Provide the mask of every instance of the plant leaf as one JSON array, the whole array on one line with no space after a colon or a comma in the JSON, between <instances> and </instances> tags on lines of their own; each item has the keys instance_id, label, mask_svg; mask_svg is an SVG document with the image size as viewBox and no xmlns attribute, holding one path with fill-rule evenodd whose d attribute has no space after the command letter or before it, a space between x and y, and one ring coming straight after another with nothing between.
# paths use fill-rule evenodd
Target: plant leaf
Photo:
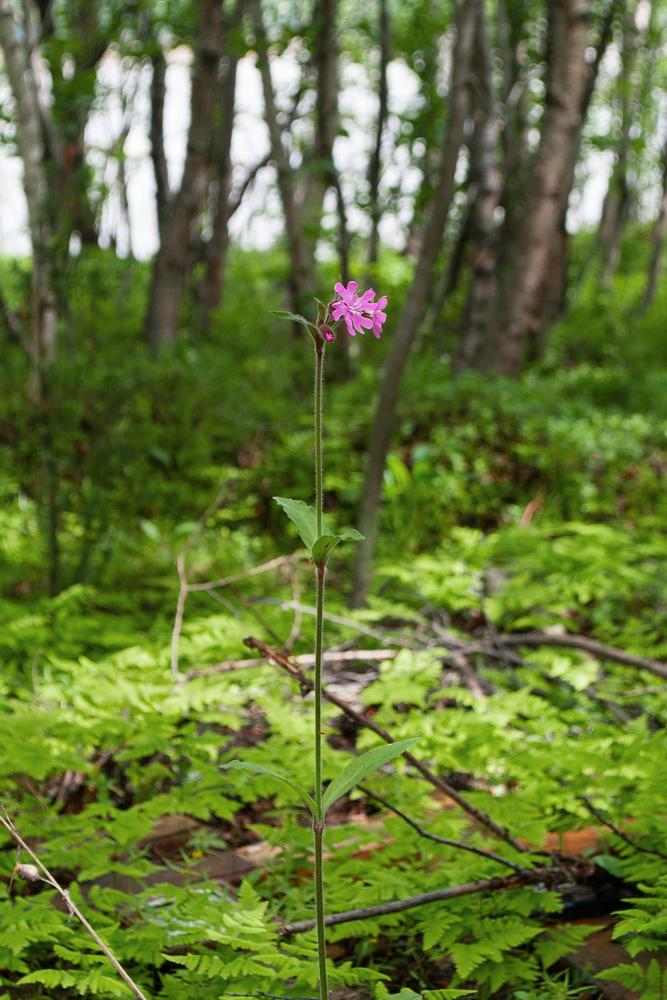
<instances>
[{"instance_id":1,"label":"plant leaf","mask_svg":"<svg viewBox=\"0 0 667 1000\"><path fill-rule=\"evenodd\" d=\"M296 527L300 537L308 549L312 554L312 549L317 539L317 516L314 508L301 501L280 497L272 498L279 504Z\"/></svg>"},{"instance_id":2,"label":"plant leaf","mask_svg":"<svg viewBox=\"0 0 667 1000\"><path fill-rule=\"evenodd\" d=\"M394 743L371 750L350 762L333 780L327 788L322 800L322 810L324 815L333 803L369 774L396 757L419 741L422 737L418 737Z\"/></svg>"},{"instance_id":3,"label":"plant leaf","mask_svg":"<svg viewBox=\"0 0 667 1000\"><path fill-rule=\"evenodd\" d=\"M316 539L311 549L311 554L314 561L317 565L325 556L327 560L330 553L340 541L352 540L357 541L366 539L355 529L349 529L341 534L337 534L325 533Z\"/></svg>"},{"instance_id":4,"label":"plant leaf","mask_svg":"<svg viewBox=\"0 0 667 1000\"><path fill-rule=\"evenodd\" d=\"M288 311L270 310L271 314L278 318L290 320L299 323L310 331L315 329L314 325L299 314L294 314Z\"/></svg>"},{"instance_id":5,"label":"plant leaf","mask_svg":"<svg viewBox=\"0 0 667 1000\"><path fill-rule=\"evenodd\" d=\"M225 769L245 770L264 775L277 779L287 784L297 791L304 800L313 814L315 816L315 803L309 794L301 786L280 774L259 764L235 760L220 766Z\"/></svg>"}]
</instances>

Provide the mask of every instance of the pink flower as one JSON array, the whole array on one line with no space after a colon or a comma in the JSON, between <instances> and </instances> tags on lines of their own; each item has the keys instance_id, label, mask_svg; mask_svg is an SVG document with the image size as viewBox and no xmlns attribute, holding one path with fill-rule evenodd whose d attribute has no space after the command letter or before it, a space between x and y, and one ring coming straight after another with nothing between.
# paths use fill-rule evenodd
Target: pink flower
<instances>
[{"instance_id":1,"label":"pink flower","mask_svg":"<svg viewBox=\"0 0 667 1000\"><path fill-rule=\"evenodd\" d=\"M387 304L387 296L382 296L376 304L376 309L372 317L372 329L375 336L379 340L382 326L386 319L386 313L383 311Z\"/></svg>"},{"instance_id":2,"label":"pink flower","mask_svg":"<svg viewBox=\"0 0 667 1000\"><path fill-rule=\"evenodd\" d=\"M331 309L333 320L338 321L344 318L349 334L355 337L355 332L364 333L366 329L372 329L375 336L379 339L382 325L386 319L386 314L382 311L388 302L385 295L377 303L373 301L375 294L374 289L369 289L360 296L356 294L358 286L357 282L351 281L346 288L340 283L335 284L335 290L341 298L332 303Z\"/></svg>"}]
</instances>

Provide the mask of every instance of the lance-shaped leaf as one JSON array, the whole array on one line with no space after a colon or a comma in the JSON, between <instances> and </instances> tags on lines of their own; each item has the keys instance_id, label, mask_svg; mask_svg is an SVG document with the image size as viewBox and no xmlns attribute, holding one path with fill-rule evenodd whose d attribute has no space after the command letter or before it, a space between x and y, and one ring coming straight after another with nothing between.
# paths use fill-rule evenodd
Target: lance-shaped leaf
<instances>
[{"instance_id":1,"label":"lance-shaped leaf","mask_svg":"<svg viewBox=\"0 0 667 1000\"><path fill-rule=\"evenodd\" d=\"M271 314L278 318L290 320L299 323L303 326L310 332L316 331L314 324L310 322L300 315L285 311L281 311L271 310Z\"/></svg>"},{"instance_id":2,"label":"lance-shaped leaf","mask_svg":"<svg viewBox=\"0 0 667 1000\"><path fill-rule=\"evenodd\" d=\"M383 746L370 751L353 760L335 777L326 790L322 800L322 810L324 816L330 806L369 774L401 754L419 741L422 737L417 737Z\"/></svg>"},{"instance_id":3,"label":"lance-shaped leaf","mask_svg":"<svg viewBox=\"0 0 667 1000\"><path fill-rule=\"evenodd\" d=\"M314 816L316 815L315 803L310 795L298 784L278 773L261 765L252 762L236 761L229 762L220 766L226 769L244 770L268 776L281 781L296 790L303 799Z\"/></svg>"},{"instance_id":4,"label":"lance-shaped leaf","mask_svg":"<svg viewBox=\"0 0 667 1000\"><path fill-rule=\"evenodd\" d=\"M364 540L365 536L361 535L356 529L349 529L341 534L336 534L326 533L317 538L311 549L311 554L315 563L319 564L323 558L328 559L329 554L340 541L352 540L357 541Z\"/></svg>"}]
</instances>

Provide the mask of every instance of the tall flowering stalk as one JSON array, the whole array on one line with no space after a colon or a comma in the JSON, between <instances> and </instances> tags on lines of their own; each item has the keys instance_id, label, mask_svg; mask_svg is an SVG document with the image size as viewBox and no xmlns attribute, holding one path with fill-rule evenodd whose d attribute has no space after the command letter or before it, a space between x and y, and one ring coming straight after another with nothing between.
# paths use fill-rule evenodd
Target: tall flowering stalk
<instances>
[{"instance_id":1,"label":"tall flowering stalk","mask_svg":"<svg viewBox=\"0 0 667 1000\"><path fill-rule=\"evenodd\" d=\"M322 405L324 356L326 343L334 341L336 326L344 323L351 336L371 330L378 339L385 321L386 295L375 301L375 292L371 289L357 296L358 283L351 281L346 287L339 283L335 287L336 297L327 306L318 301L318 316L316 324L289 312L274 312L276 316L302 324L311 333L315 350L315 471L316 495L314 508L301 501L280 497L274 498L295 525L302 540L310 552L316 579L316 617L314 699L314 796L282 775L254 763L234 761L224 765L229 768L249 770L285 781L300 794L313 815L314 853L314 871L320 1000L328 1000L323 867L323 847L326 814L331 805L369 774L416 743L416 738L382 746L356 758L340 771L325 789L323 785L322 756L322 670L325 574L329 554L340 541L364 539L354 528L337 535L331 531L323 517L323 492Z\"/></svg>"}]
</instances>

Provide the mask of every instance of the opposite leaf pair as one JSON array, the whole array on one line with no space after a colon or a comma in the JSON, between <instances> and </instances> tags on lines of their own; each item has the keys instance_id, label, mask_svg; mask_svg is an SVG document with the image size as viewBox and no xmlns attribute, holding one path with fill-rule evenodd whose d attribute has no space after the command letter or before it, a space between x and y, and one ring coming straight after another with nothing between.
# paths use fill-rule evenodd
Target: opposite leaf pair
<instances>
[{"instance_id":1,"label":"opposite leaf pair","mask_svg":"<svg viewBox=\"0 0 667 1000\"><path fill-rule=\"evenodd\" d=\"M261 765L250 762L233 761L222 766L228 769L244 770L266 775L286 783L299 793L316 820L323 821L329 808L340 798L371 773L398 756L418 742L421 737L417 737L379 747L367 752L350 762L329 784L322 798L321 811L318 810L317 804L308 792L299 785L282 775Z\"/></svg>"}]
</instances>

